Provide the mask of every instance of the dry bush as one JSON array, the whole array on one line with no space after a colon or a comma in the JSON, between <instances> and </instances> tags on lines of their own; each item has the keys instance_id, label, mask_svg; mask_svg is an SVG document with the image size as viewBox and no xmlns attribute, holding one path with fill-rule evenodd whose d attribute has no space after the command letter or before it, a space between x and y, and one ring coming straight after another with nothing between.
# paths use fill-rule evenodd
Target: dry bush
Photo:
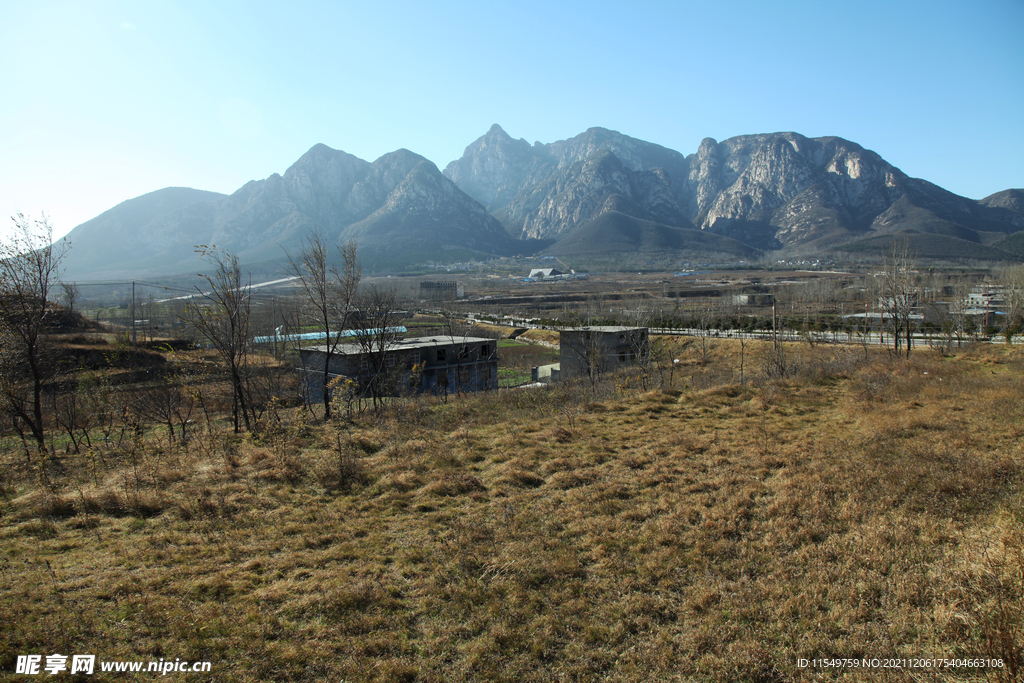
<instances>
[{"instance_id":1,"label":"dry bush","mask_svg":"<svg viewBox=\"0 0 1024 683\"><path fill-rule=\"evenodd\" d=\"M363 461L367 447L376 452L376 444L364 435L346 439L340 434L336 434L334 448L329 451L322 451L314 458L310 469L315 480L326 489L334 491L345 491L354 486L361 486L372 482Z\"/></svg>"}]
</instances>

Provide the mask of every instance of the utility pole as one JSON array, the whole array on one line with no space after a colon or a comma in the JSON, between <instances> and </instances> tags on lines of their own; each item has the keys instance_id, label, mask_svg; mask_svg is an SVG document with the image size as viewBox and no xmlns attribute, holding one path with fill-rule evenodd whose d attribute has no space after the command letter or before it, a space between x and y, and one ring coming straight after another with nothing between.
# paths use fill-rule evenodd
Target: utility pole
<instances>
[{"instance_id":1,"label":"utility pole","mask_svg":"<svg viewBox=\"0 0 1024 683\"><path fill-rule=\"evenodd\" d=\"M133 279L132 284L132 304L131 308L132 322L132 346L137 347L136 332L136 315L135 282Z\"/></svg>"},{"instance_id":2,"label":"utility pole","mask_svg":"<svg viewBox=\"0 0 1024 683\"><path fill-rule=\"evenodd\" d=\"M775 299L773 296L773 320L772 324L773 336L773 346L778 347L778 333L777 312Z\"/></svg>"},{"instance_id":3,"label":"utility pole","mask_svg":"<svg viewBox=\"0 0 1024 683\"><path fill-rule=\"evenodd\" d=\"M278 353L278 330L276 324L276 296L272 300L272 326L274 337L274 355L276 361L279 358Z\"/></svg>"}]
</instances>

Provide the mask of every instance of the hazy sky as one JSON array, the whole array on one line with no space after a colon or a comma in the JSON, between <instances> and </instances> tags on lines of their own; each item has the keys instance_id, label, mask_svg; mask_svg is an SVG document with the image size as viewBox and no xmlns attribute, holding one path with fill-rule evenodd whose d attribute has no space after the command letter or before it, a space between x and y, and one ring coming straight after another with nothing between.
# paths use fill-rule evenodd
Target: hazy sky
<instances>
[{"instance_id":1,"label":"hazy sky","mask_svg":"<svg viewBox=\"0 0 1024 683\"><path fill-rule=\"evenodd\" d=\"M403 146L443 167L496 122L514 137L551 143L598 125L691 154L705 136L720 140L742 134L793 131L809 136L835 135L857 142L908 173L975 199L1024 183L1024 0L736 2L453 2L33 2L0 0L0 206L6 231L11 213L50 214L58 235L125 200L166 186L184 186L230 193L248 181L283 171L316 142L371 160Z\"/></svg>"}]
</instances>

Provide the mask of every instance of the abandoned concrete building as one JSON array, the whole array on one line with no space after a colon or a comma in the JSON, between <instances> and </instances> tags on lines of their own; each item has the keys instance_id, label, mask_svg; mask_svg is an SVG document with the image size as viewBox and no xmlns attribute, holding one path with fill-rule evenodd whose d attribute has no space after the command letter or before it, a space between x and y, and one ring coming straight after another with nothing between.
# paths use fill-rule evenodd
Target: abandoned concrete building
<instances>
[{"instance_id":1,"label":"abandoned concrete building","mask_svg":"<svg viewBox=\"0 0 1024 683\"><path fill-rule=\"evenodd\" d=\"M465 295L463 285L456 281L420 281L420 298L430 300L445 300L462 299Z\"/></svg>"},{"instance_id":2,"label":"abandoned concrete building","mask_svg":"<svg viewBox=\"0 0 1024 683\"><path fill-rule=\"evenodd\" d=\"M396 340L381 351L370 353L359 344L340 344L331 356L328 371L328 382L335 387L348 378L354 382L358 393L368 395L374 378L379 393L384 396L405 393L472 391L496 389L498 385L497 340L477 337L416 337ZM300 348L303 399L310 403L323 401L324 370L327 346Z\"/></svg>"},{"instance_id":3,"label":"abandoned concrete building","mask_svg":"<svg viewBox=\"0 0 1024 683\"><path fill-rule=\"evenodd\" d=\"M644 327L600 326L590 326L560 331L560 359L559 367L561 379L592 376L612 371L646 359L649 353L649 329Z\"/></svg>"}]
</instances>

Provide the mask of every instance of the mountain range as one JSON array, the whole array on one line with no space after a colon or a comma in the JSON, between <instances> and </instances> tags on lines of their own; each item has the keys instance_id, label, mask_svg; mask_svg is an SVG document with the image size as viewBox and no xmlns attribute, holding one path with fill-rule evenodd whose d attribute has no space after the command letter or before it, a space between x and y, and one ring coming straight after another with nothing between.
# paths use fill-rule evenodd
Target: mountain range
<instances>
[{"instance_id":1,"label":"mountain range","mask_svg":"<svg viewBox=\"0 0 1024 683\"><path fill-rule=\"evenodd\" d=\"M515 140L496 124L441 172L432 162L403 148L369 162L318 143L282 174L250 182L229 195L184 188L166 188L126 201L72 230L72 248L66 264L68 277L83 279L195 272L195 245L213 245L235 252L244 264L283 263L313 228L337 243L356 240L364 267L374 271L402 270L418 265L542 253L570 259L644 257L730 260L755 258L768 249L790 255L879 254L897 234L910 240L919 258L1019 260L1024 222L1024 189L1004 190L979 201L958 196L924 180L909 177L873 152L839 137L808 138L791 132L734 137L720 142L707 138L689 155L598 127L566 140L546 144Z\"/></svg>"}]
</instances>

